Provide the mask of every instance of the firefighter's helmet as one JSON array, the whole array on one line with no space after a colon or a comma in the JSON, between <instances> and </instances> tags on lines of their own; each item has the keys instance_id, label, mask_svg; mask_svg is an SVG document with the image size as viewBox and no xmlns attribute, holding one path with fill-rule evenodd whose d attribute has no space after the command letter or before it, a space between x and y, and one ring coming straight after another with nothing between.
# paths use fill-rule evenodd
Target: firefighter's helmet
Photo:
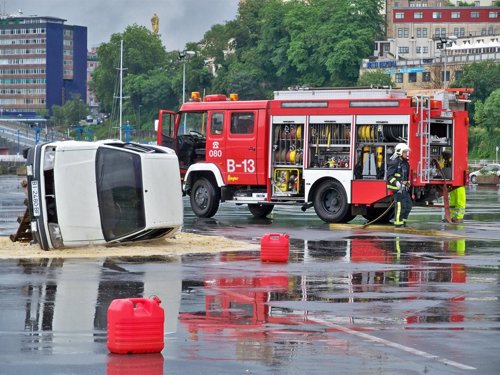
<instances>
[{"instance_id":1,"label":"firefighter's helmet","mask_svg":"<svg viewBox=\"0 0 500 375\"><path fill-rule=\"evenodd\" d=\"M402 156L404 151L411 151L407 144L405 143L400 143L396 145L394 151L393 158L400 157Z\"/></svg>"}]
</instances>

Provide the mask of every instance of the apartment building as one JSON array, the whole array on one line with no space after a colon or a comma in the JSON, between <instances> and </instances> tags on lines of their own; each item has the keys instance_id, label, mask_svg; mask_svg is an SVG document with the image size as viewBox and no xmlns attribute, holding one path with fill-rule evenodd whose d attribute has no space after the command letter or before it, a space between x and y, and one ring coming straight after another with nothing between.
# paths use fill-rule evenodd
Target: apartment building
<instances>
[{"instance_id":1,"label":"apartment building","mask_svg":"<svg viewBox=\"0 0 500 375\"><path fill-rule=\"evenodd\" d=\"M361 70L361 75L365 70L382 69L386 74L390 74L394 83L403 88L440 88L446 82L460 78L464 65L477 61L488 60L500 61L500 7L493 6L494 2L476 1L473 6L450 6L448 1L430 0L416 0L394 1L390 0L386 2L387 36L386 40L376 42L373 58L364 61Z\"/></svg>"},{"instance_id":2,"label":"apartment building","mask_svg":"<svg viewBox=\"0 0 500 375\"><path fill-rule=\"evenodd\" d=\"M18 15L0 16L0 115L5 116L16 116L31 115L40 110L46 110L50 111L53 105L63 105L65 101L78 95L86 102L87 62L87 28L82 26L66 25L66 20L53 17L25 16L19 13Z\"/></svg>"}]
</instances>

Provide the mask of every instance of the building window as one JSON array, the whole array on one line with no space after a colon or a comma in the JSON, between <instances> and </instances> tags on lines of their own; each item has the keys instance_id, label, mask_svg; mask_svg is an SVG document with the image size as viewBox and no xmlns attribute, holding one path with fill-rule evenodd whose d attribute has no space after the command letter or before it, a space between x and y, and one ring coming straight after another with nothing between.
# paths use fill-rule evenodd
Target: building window
<instances>
[{"instance_id":1,"label":"building window","mask_svg":"<svg viewBox=\"0 0 500 375\"><path fill-rule=\"evenodd\" d=\"M396 73L395 76L395 83L403 83L403 73Z\"/></svg>"},{"instance_id":2,"label":"building window","mask_svg":"<svg viewBox=\"0 0 500 375\"><path fill-rule=\"evenodd\" d=\"M454 19L459 19L460 17L460 12L452 12L451 14L451 18Z\"/></svg>"},{"instance_id":3,"label":"building window","mask_svg":"<svg viewBox=\"0 0 500 375\"><path fill-rule=\"evenodd\" d=\"M453 36L454 35L458 37L464 37L465 35L465 28L461 27L463 28L454 28Z\"/></svg>"},{"instance_id":4,"label":"building window","mask_svg":"<svg viewBox=\"0 0 500 375\"><path fill-rule=\"evenodd\" d=\"M471 11L470 16L472 18L479 18L480 14L478 11Z\"/></svg>"},{"instance_id":5,"label":"building window","mask_svg":"<svg viewBox=\"0 0 500 375\"><path fill-rule=\"evenodd\" d=\"M409 52L409 47L398 47L398 53L401 54L408 54Z\"/></svg>"},{"instance_id":6,"label":"building window","mask_svg":"<svg viewBox=\"0 0 500 375\"><path fill-rule=\"evenodd\" d=\"M398 38L408 38L409 36L409 29L407 28L398 28L397 30Z\"/></svg>"},{"instance_id":7,"label":"building window","mask_svg":"<svg viewBox=\"0 0 500 375\"><path fill-rule=\"evenodd\" d=\"M455 72L455 80L461 80L463 77L463 71L459 70L458 70L456 71Z\"/></svg>"},{"instance_id":8,"label":"building window","mask_svg":"<svg viewBox=\"0 0 500 375\"><path fill-rule=\"evenodd\" d=\"M427 38L427 28L417 28L416 31L417 38Z\"/></svg>"},{"instance_id":9,"label":"building window","mask_svg":"<svg viewBox=\"0 0 500 375\"><path fill-rule=\"evenodd\" d=\"M414 19L422 19L423 17L423 12L415 12L414 15Z\"/></svg>"},{"instance_id":10,"label":"building window","mask_svg":"<svg viewBox=\"0 0 500 375\"><path fill-rule=\"evenodd\" d=\"M421 53L427 54L428 52L428 47L426 46L420 47L422 46L418 46L417 48L416 46L416 53L419 54L423 54Z\"/></svg>"},{"instance_id":11,"label":"building window","mask_svg":"<svg viewBox=\"0 0 500 375\"><path fill-rule=\"evenodd\" d=\"M431 72L423 72L422 75L422 82L430 82L431 80Z\"/></svg>"},{"instance_id":12,"label":"building window","mask_svg":"<svg viewBox=\"0 0 500 375\"><path fill-rule=\"evenodd\" d=\"M395 19L404 19L404 12L396 12L395 15Z\"/></svg>"},{"instance_id":13,"label":"building window","mask_svg":"<svg viewBox=\"0 0 500 375\"><path fill-rule=\"evenodd\" d=\"M410 83L414 83L417 82L417 73L412 72L408 74L408 80Z\"/></svg>"},{"instance_id":14,"label":"building window","mask_svg":"<svg viewBox=\"0 0 500 375\"><path fill-rule=\"evenodd\" d=\"M498 16L498 12L492 11L490 11L489 14L489 18L497 18Z\"/></svg>"},{"instance_id":15,"label":"building window","mask_svg":"<svg viewBox=\"0 0 500 375\"><path fill-rule=\"evenodd\" d=\"M442 13L440 12L433 12L432 14L432 18L435 19L441 19L442 17Z\"/></svg>"},{"instance_id":16,"label":"building window","mask_svg":"<svg viewBox=\"0 0 500 375\"><path fill-rule=\"evenodd\" d=\"M436 28L435 31L435 36L439 38L440 37L446 37L446 28Z\"/></svg>"}]
</instances>

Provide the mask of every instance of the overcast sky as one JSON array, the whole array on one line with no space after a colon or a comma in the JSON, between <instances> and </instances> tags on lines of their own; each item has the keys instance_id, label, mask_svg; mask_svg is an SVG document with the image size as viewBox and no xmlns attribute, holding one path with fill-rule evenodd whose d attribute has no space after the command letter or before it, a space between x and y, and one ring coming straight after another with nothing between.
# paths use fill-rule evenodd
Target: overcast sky
<instances>
[{"instance_id":1,"label":"overcast sky","mask_svg":"<svg viewBox=\"0 0 500 375\"><path fill-rule=\"evenodd\" d=\"M0 0L1 13L14 14L20 9L24 15L51 16L65 19L68 25L86 26L88 30L88 48L96 47L103 42L109 42L111 34L123 32L127 26L135 23L146 27L151 30L151 19L155 12L160 18L159 31L161 39L167 50L182 50L187 42L198 42L213 24L222 24L235 18L237 12L239 0Z\"/></svg>"}]
</instances>

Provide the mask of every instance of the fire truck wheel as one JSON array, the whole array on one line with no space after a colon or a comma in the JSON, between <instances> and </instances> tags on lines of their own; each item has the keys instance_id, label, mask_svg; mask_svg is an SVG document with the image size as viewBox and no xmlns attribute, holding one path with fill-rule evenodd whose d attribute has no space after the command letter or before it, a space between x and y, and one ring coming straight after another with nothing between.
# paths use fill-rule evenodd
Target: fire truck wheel
<instances>
[{"instance_id":1,"label":"fire truck wheel","mask_svg":"<svg viewBox=\"0 0 500 375\"><path fill-rule=\"evenodd\" d=\"M370 222L378 218L377 223L381 224L388 223L392 217L394 212L392 209L385 213L386 209L387 208L381 208L367 207L367 211L366 215L363 215L364 218ZM383 214L385 214L380 218L378 217Z\"/></svg>"},{"instance_id":2,"label":"fire truck wheel","mask_svg":"<svg viewBox=\"0 0 500 375\"><path fill-rule=\"evenodd\" d=\"M342 185L336 181L328 180L330 181L325 181L320 184L316 191L313 203L315 211L319 218L328 223L333 223L346 222L346 217L348 220L349 212L349 206L346 193Z\"/></svg>"},{"instance_id":3,"label":"fire truck wheel","mask_svg":"<svg viewBox=\"0 0 500 375\"><path fill-rule=\"evenodd\" d=\"M191 190L190 199L191 208L198 217L207 218L214 216L218 209L220 201L220 190L212 184L209 179L203 177L195 181Z\"/></svg>"},{"instance_id":4,"label":"fire truck wheel","mask_svg":"<svg viewBox=\"0 0 500 375\"><path fill-rule=\"evenodd\" d=\"M249 211L250 211L252 215L256 218L264 218L268 216L272 211L274 207L274 205L253 204L248 204Z\"/></svg>"}]
</instances>

